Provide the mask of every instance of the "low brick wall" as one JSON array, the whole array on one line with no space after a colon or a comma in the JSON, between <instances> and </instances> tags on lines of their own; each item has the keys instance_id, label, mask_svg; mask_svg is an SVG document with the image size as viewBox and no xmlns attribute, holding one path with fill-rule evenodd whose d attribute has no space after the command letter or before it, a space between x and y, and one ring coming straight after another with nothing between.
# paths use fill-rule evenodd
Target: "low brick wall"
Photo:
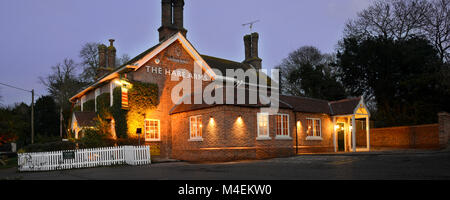
<instances>
[{"instance_id":1,"label":"low brick wall","mask_svg":"<svg viewBox=\"0 0 450 200\"><path fill-rule=\"evenodd\" d=\"M445 112L442 112L438 114L439 118L439 143L441 148L443 148L447 147L450 143L450 114Z\"/></svg>"},{"instance_id":2,"label":"low brick wall","mask_svg":"<svg viewBox=\"0 0 450 200\"><path fill-rule=\"evenodd\" d=\"M381 147L404 148L440 148L439 139L439 124L428 124L430 125L408 126L397 127L379 128L374 128L370 129L370 139L371 147ZM357 146L366 146L366 136L364 132L359 132L357 135Z\"/></svg>"},{"instance_id":3,"label":"low brick wall","mask_svg":"<svg viewBox=\"0 0 450 200\"><path fill-rule=\"evenodd\" d=\"M287 157L295 155L294 148L270 148L248 147L242 147L236 148L230 147L232 148L204 148L192 150L182 150L184 151L174 150L173 153L173 157L180 160L196 162L201 162L208 161L221 162L241 160L248 160L261 159L281 157Z\"/></svg>"}]
</instances>

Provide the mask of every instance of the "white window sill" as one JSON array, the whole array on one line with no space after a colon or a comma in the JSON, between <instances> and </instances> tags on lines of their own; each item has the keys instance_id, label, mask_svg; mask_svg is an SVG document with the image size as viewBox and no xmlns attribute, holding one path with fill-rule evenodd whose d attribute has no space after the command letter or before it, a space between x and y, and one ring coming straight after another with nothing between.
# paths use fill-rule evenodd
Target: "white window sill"
<instances>
[{"instance_id":1,"label":"white window sill","mask_svg":"<svg viewBox=\"0 0 450 200\"><path fill-rule=\"evenodd\" d=\"M160 142L162 140L158 139L153 139L155 140L145 140L145 142Z\"/></svg>"},{"instance_id":2,"label":"white window sill","mask_svg":"<svg viewBox=\"0 0 450 200\"><path fill-rule=\"evenodd\" d=\"M203 138L192 138L194 139L190 139L187 141L192 142L202 142L203 140Z\"/></svg>"},{"instance_id":3,"label":"white window sill","mask_svg":"<svg viewBox=\"0 0 450 200\"><path fill-rule=\"evenodd\" d=\"M311 141L321 141L324 139L322 137L318 136L310 136L306 137L306 140Z\"/></svg>"},{"instance_id":4,"label":"white window sill","mask_svg":"<svg viewBox=\"0 0 450 200\"><path fill-rule=\"evenodd\" d=\"M256 140L259 141L265 141L270 140L273 138L266 136L260 136L262 137L257 137Z\"/></svg>"},{"instance_id":5,"label":"white window sill","mask_svg":"<svg viewBox=\"0 0 450 200\"><path fill-rule=\"evenodd\" d=\"M292 137L288 136L276 136L275 139L278 140L292 140Z\"/></svg>"}]
</instances>

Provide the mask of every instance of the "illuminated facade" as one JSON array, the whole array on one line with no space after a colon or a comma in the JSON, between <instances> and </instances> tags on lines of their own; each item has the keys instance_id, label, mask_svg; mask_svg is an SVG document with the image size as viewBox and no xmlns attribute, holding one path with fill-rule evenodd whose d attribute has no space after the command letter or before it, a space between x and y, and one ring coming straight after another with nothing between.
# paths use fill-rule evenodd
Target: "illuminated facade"
<instances>
[{"instance_id":1,"label":"illuminated facade","mask_svg":"<svg viewBox=\"0 0 450 200\"><path fill-rule=\"evenodd\" d=\"M109 93L110 107L115 104L114 89L118 87L122 88L121 104L124 109L133 108L127 89L131 87L133 81L156 84L158 89L158 103L151 109L140 109L135 117L139 121L131 123L133 116L127 115L128 137L137 137L135 129L141 128L143 132L142 140L152 147L154 156L193 161L221 161L291 156L297 153L315 152L356 151L355 129L351 129L360 118L368 122L370 116L362 98L356 98L333 102L300 97L279 96L279 112L270 114L262 112L260 104L240 103L207 104L203 102L190 104L174 102L173 93L183 80L190 80L191 90L182 93L180 100L193 97L197 83L203 89L216 80L231 82L236 86L238 81L234 76L218 75L218 71L225 75L227 69L260 70L262 61L258 56L258 43L259 35L255 33L244 37L245 49L245 60L241 63L200 54L186 38L187 30L183 28L183 10L184 2L180 0L162 0L162 25L159 31L160 43L134 58L124 66L107 72L94 83L71 98L70 101L81 108L81 112L86 112L85 103L93 101L97 113L97 100L100 95ZM117 119L111 118L111 132L116 132ZM367 143L364 149L369 149L371 144ZM100 59L105 59L105 55L100 53ZM112 41L107 50L113 49Z\"/></svg>"}]
</instances>

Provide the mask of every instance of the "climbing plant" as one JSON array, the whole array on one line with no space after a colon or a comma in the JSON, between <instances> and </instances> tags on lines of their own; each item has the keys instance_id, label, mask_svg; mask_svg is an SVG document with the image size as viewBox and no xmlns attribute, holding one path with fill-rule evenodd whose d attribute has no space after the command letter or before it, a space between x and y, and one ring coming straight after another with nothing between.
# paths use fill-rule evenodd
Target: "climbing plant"
<instances>
[{"instance_id":1,"label":"climbing plant","mask_svg":"<svg viewBox=\"0 0 450 200\"><path fill-rule=\"evenodd\" d=\"M83 111L86 112L94 112L95 110L95 101L96 100L92 99L87 101L83 104Z\"/></svg>"},{"instance_id":2,"label":"climbing plant","mask_svg":"<svg viewBox=\"0 0 450 200\"><path fill-rule=\"evenodd\" d=\"M100 95L98 95L96 100L97 102L97 112L100 118L104 119L103 120L112 118L111 117L110 106L110 93L104 93Z\"/></svg>"},{"instance_id":3,"label":"climbing plant","mask_svg":"<svg viewBox=\"0 0 450 200\"><path fill-rule=\"evenodd\" d=\"M155 84L141 82L135 81L131 81L132 87L128 92L129 102L129 110L127 114L128 135L136 137L136 132L135 134L137 128L143 128L145 121L145 114L153 109L155 109L158 104L159 99L158 96L158 86Z\"/></svg>"},{"instance_id":4,"label":"climbing plant","mask_svg":"<svg viewBox=\"0 0 450 200\"><path fill-rule=\"evenodd\" d=\"M116 136L119 138L127 138L127 123L126 116L128 111L122 109L121 100L122 96L120 87L118 87L114 89L113 94L113 105L110 109L111 114L115 121L115 126Z\"/></svg>"}]
</instances>

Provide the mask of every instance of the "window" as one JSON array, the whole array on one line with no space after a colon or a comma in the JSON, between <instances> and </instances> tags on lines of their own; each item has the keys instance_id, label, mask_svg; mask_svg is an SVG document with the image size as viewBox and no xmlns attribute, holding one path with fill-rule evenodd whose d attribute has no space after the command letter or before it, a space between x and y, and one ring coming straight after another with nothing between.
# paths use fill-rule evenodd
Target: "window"
<instances>
[{"instance_id":1,"label":"window","mask_svg":"<svg viewBox=\"0 0 450 200\"><path fill-rule=\"evenodd\" d=\"M157 120L147 119L149 120L145 120L145 140L148 141L160 141L160 122L161 121Z\"/></svg>"},{"instance_id":2,"label":"window","mask_svg":"<svg viewBox=\"0 0 450 200\"><path fill-rule=\"evenodd\" d=\"M321 119L319 119L307 118L307 139L320 139L322 138L321 131Z\"/></svg>"},{"instance_id":3,"label":"window","mask_svg":"<svg viewBox=\"0 0 450 200\"><path fill-rule=\"evenodd\" d=\"M269 134L269 117L268 113L258 113L257 116L257 123L258 129L257 127L258 132L257 139L270 139Z\"/></svg>"},{"instance_id":4,"label":"window","mask_svg":"<svg viewBox=\"0 0 450 200\"><path fill-rule=\"evenodd\" d=\"M289 133L289 116L286 114L278 114L280 115L276 115L276 137L281 138L290 138Z\"/></svg>"},{"instance_id":5,"label":"window","mask_svg":"<svg viewBox=\"0 0 450 200\"><path fill-rule=\"evenodd\" d=\"M194 117L190 117L190 141L203 141L202 134L202 130L203 126L202 124L202 120L201 116L192 116Z\"/></svg>"}]
</instances>

